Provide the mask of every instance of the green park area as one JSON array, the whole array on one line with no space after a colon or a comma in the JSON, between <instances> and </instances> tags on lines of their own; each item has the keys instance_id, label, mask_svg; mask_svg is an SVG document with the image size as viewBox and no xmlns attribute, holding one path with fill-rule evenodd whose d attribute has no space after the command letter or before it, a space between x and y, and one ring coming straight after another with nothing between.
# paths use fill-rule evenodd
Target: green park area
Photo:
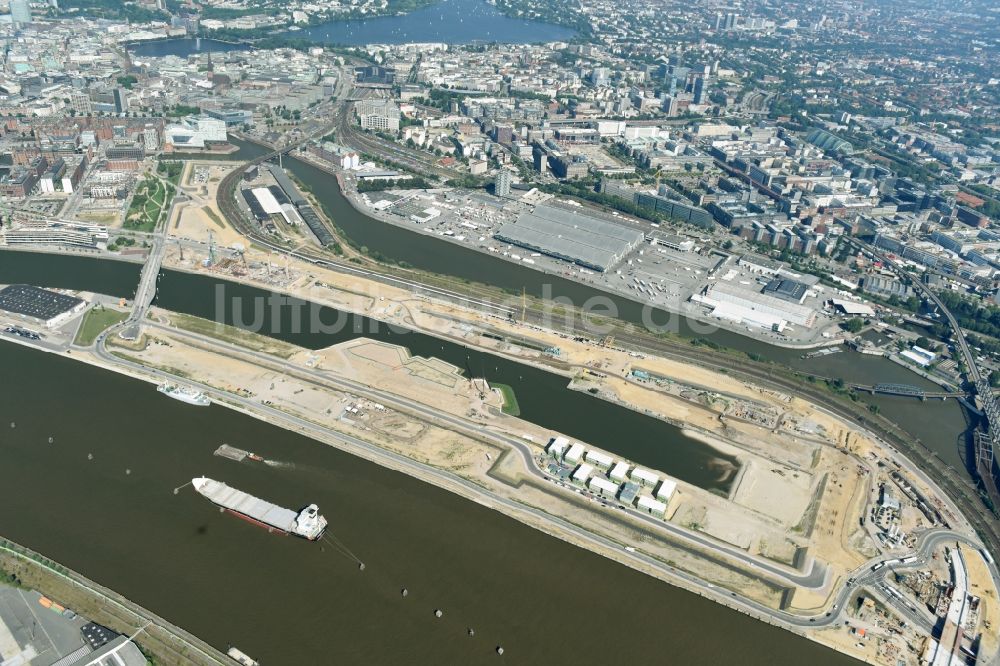
<instances>
[{"instance_id":1,"label":"green park area","mask_svg":"<svg viewBox=\"0 0 1000 666\"><path fill-rule=\"evenodd\" d=\"M146 176L137 186L124 223L125 228L140 231L151 232L155 230L160 219L169 208L170 201L176 190L175 186L154 176Z\"/></svg>"},{"instance_id":2,"label":"green park area","mask_svg":"<svg viewBox=\"0 0 1000 666\"><path fill-rule=\"evenodd\" d=\"M117 310L107 309L99 304L86 312L73 344L84 346L88 346L92 344L99 334L108 328L124 320L129 314Z\"/></svg>"}]
</instances>

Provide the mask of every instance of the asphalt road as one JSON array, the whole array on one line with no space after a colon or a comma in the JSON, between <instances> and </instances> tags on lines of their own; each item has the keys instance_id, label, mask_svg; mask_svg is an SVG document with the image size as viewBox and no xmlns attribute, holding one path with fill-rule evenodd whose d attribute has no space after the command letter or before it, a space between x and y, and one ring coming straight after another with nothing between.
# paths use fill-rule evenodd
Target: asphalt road
<instances>
[{"instance_id":1,"label":"asphalt road","mask_svg":"<svg viewBox=\"0 0 1000 666\"><path fill-rule=\"evenodd\" d=\"M523 440L494 431L490 428L427 406L419 402L345 378L329 372L307 369L267 354L250 350L207 336L186 331L154 322L147 322L147 326L223 350L230 356L240 356L260 366L269 367L289 375L296 375L338 390L356 394L434 423L442 424L449 429L471 435L517 451L529 473L541 480L552 480L536 463L532 449ZM628 508L625 512L656 530L665 530L675 538L697 547L726 555L757 571L763 572L784 584L811 589L822 588L826 579L826 568L813 559L809 571L804 574L793 569L772 564L766 560L750 556L741 550L705 536L700 533L653 517L645 513Z\"/></svg>"},{"instance_id":2,"label":"asphalt road","mask_svg":"<svg viewBox=\"0 0 1000 666\"><path fill-rule=\"evenodd\" d=\"M107 363L162 380L192 385L214 399L236 405L250 412L309 434L317 439L338 440L363 451L369 459L412 474L419 478L436 480L440 486L457 492L488 507L505 508L516 514L529 514L560 531L565 531L584 542L621 552L621 556L661 572L669 579L680 579L699 590L700 594L758 618L789 629L831 626L839 622L849 599L863 588L875 585L880 581L867 575L873 566L887 558L874 558L855 570L853 578L841 588L829 613L804 616L773 609L723 589L686 572L678 570L640 551L623 551L621 544L587 531L562 519L516 501L486 493L481 486L454 474L388 451L347 434L332 431L249 398L222 392L212 387L122 359L110 353L104 344L112 330L98 337L95 348L97 355ZM406 411L417 408L435 421L444 415L416 403L341 379L344 390L365 396ZM922 537L917 555L924 558L942 541L961 541L979 549L981 545L969 538L946 530L932 530ZM545 477L535 466L530 449L521 441L501 435L481 426L472 425L473 432L516 448L534 475ZM213 339L154 324L155 327L194 336L200 342L208 342L243 354L258 355ZM815 564L809 574L798 577L805 583L811 582L817 571ZM463 431L468 431L470 424L453 416ZM788 579L787 571L771 567L779 577ZM744 553L740 560L764 572L765 567L755 567ZM667 524L647 516L645 518L661 527ZM718 544L704 540L708 548L717 549ZM323 382L330 383L328 373L321 373ZM275 365L276 359L266 357L267 365ZM904 606L903 615L908 617L909 610ZM991 567L991 574L997 579L996 571ZM295 367L296 374L302 369Z\"/></svg>"}]
</instances>

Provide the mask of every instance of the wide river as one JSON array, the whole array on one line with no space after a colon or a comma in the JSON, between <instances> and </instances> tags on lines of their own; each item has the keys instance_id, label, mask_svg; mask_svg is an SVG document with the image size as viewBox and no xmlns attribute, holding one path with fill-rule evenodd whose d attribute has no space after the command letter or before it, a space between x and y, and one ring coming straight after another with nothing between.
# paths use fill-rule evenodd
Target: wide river
<instances>
[{"instance_id":1,"label":"wide river","mask_svg":"<svg viewBox=\"0 0 1000 666\"><path fill-rule=\"evenodd\" d=\"M9 389L0 405L0 446L8 474L0 492L0 533L35 549L115 589L222 648L233 643L266 663L498 663L561 663L582 660L613 663L669 657L683 662L761 664L853 664L853 660L590 554L446 492L246 416L218 407L196 408L163 398L148 384L9 343L0 345L0 359ZM328 174L289 159L292 170L319 194L339 225L360 243L418 266L534 292L546 281L579 298L594 291L359 215L342 197ZM333 535L367 564L364 572L334 548L274 536L218 512L189 488L173 489L202 473L292 507L316 501L331 520ZM22 253L0 253L0 283L25 282L131 296L138 276L138 265ZM714 337L722 344L767 355L778 362L808 365L816 374L920 383L914 375L888 362L844 353L811 360L722 331ZM926 441L955 441L964 424L959 409L949 403L878 399L884 410ZM165 271L157 303L197 314L211 299L207 279ZM545 411L582 418L579 437L604 440L617 424L596 425L542 392L529 395L527 416L543 418ZM229 462L211 454L224 441L288 463L278 468ZM401 342L461 364L461 351L414 334ZM622 439L662 441L641 426L622 433ZM486 358L470 355L466 367L485 366ZM501 659L493 649L501 642L507 651Z\"/></svg>"},{"instance_id":2,"label":"wide river","mask_svg":"<svg viewBox=\"0 0 1000 666\"><path fill-rule=\"evenodd\" d=\"M56 356L3 342L0 355L7 390L0 404L0 445L6 473L0 488L0 532L118 591L223 649L232 643L267 664L397 663L638 663L666 656L683 663L798 664L848 664L851 660L825 648L638 573L429 485L223 407L197 408L161 397L152 385ZM336 548L272 534L222 513L188 487L172 492L197 475L207 475L289 507L316 501L332 523L331 534L366 564L364 571ZM281 467L236 463L211 455L223 441L283 462ZM494 651L499 643L507 650L501 659Z\"/></svg>"}]
</instances>

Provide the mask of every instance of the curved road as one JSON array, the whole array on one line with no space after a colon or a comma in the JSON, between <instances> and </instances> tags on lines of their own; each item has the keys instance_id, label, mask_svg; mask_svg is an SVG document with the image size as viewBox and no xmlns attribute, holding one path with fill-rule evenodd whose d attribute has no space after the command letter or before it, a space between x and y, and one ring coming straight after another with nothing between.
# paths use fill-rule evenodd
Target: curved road
<instances>
[{"instance_id":1,"label":"curved road","mask_svg":"<svg viewBox=\"0 0 1000 666\"><path fill-rule=\"evenodd\" d=\"M515 513L528 514L587 543L618 552L620 556L658 570L669 579L682 580L702 595L758 618L791 630L829 626L839 623L850 597L864 587L870 587L881 580L889 567L880 567L881 574L870 569L887 558L875 558L857 568L836 596L829 612L811 616L797 615L774 609L720 588L691 574L676 569L642 552L623 551L621 544L586 530L541 510L506 498L484 493L482 486L457 475L381 448L347 434L331 431L311 422L245 397L227 393L207 385L138 364L111 354L105 346L106 339L116 329L111 329L98 337L93 350L104 362L163 380L193 385L206 394L238 406L249 412L268 416L273 421L290 425L319 439L337 439L365 452L370 458L392 468L434 478L443 486L490 508L503 507ZM433 410L417 403L337 377L347 391L374 396L380 401L399 406L404 411L418 408L421 413L434 420L445 420L516 449L531 473L540 478L546 477L535 465L530 448L521 441ZM943 541L960 541L978 549L983 546L974 540L944 529L925 532L919 539L918 558L925 558ZM809 586L817 572L817 564L807 576L789 576L789 572L775 567L758 567L743 553L738 559L785 580L796 580ZM254 356L259 355L208 337L192 334L149 321L152 326ZM637 517L663 528L667 523L636 513ZM706 539L701 544L712 549L719 549L719 545ZM268 364L287 365L265 355ZM1000 589L995 568L991 567L989 572ZM323 381L333 383L330 377L323 373ZM689 534L679 533L680 538L689 539ZM302 368L292 367L296 373L302 373Z\"/></svg>"}]
</instances>

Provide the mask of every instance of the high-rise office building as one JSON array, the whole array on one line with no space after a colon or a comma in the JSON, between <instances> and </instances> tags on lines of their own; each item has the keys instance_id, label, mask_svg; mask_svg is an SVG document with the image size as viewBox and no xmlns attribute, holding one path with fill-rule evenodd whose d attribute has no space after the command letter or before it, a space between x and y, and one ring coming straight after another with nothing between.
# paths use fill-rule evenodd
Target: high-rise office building
<instances>
[{"instance_id":1,"label":"high-rise office building","mask_svg":"<svg viewBox=\"0 0 1000 666\"><path fill-rule=\"evenodd\" d=\"M696 77L693 88L693 102L695 105L699 105L703 103L704 97L705 77Z\"/></svg>"},{"instance_id":2,"label":"high-rise office building","mask_svg":"<svg viewBox=\"0 0 1000 666\"><path fill-rule=\"evenodd\" d=\"M737 14L730 12L725 15L725 30L730 30L735 29L738 18Z\"/></svg>"},{"instance_id":3,"label":"high-rise office building","mask_svg":"<svg viewBox=\"0 0 1000 666\"><path fill-rule=\"evenodd\" d=\"M28 0L10 0L10 7L11 19L14 24L26 24L31 22L31 12Z\"/></svg>"},{"instance_id":4,"label":"high-rise office building","mask_svg":"<svg viewBox=\"0 0 1000 666\"><path fill-rule=\"evenodd\" d=\"M122 88L116 88L113 92L113 100L115 112L120 114L128 111L128 100L126 91Z\"/></svg>"},{"instance_id":5,"label":"high-rise office building","mask_svg":"<svg viewBox=\"0 0 1000 666\"><path fill-rule=\"evenodd\" d=\"M668 117L675 117L678 113L678 102L676 96L665 96L663 100L662 110L666 113Z\"/></svg>"},{"instance_id":6,"label":"high-rise office building","mask_svg":"<svg viewBox=\"0 0 1000 666\"><path fill-rule=\"evenodd\" d=\"M497 197L505 197L510 195L512 180L512 175L511 171L505 168L501 168L496 177L495 182L495 187L494 192Z\"/></svg>"}]
</instances>

